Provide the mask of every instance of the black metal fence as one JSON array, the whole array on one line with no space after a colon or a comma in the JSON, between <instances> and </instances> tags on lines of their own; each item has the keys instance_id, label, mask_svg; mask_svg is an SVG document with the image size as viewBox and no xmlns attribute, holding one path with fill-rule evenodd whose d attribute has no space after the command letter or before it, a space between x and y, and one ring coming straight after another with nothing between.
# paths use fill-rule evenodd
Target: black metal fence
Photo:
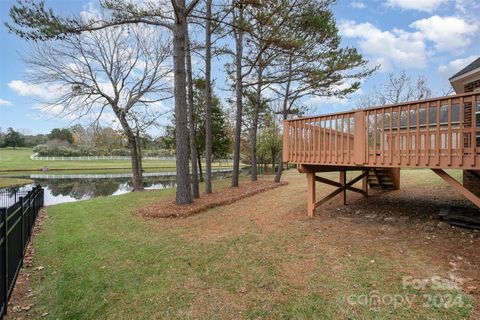
<instances>
[{"instance_id":1,"label":"black metal fence","mask_svg":"<svg viewBox=\"0 0 480 320\"><path fill-rule=\"evenodd\" d=\"M3 201L8 206L0 208L0 310L0 320L7 311L8 300L12 292L20 269L23 263L23 259L38 213L44 202L44 189L38 186L27 192L22 192L14 195L15 202L12 203L12 196L8 195L8 200ZM0 207L4 204L0 202Z\"/></svg>"},{"instance_id":2,"label":"black metal fence","mask_svg":"<svg viewBox=\"0 0 480 320\"><path fill-rule=\"evenodd\" d=\"M0 192L0 208L5 208L9 207L13 205L19 201L20 197L24 197L31 191L31 187L30 189L18 188L13 188L9 189L1 189Z\"/></svg>"}]
</instances>

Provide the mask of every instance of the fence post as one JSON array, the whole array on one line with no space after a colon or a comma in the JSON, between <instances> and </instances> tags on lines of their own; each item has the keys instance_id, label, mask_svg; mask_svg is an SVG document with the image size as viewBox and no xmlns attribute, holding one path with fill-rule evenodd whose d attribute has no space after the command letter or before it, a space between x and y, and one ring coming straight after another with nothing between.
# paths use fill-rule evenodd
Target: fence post
<instances>
[{"instance_id":1,"label":"fence post","mask_svg":"<svg viewBox=\"0 0 480 320\"><path fill-rule=\"evenodd\" d=\"M21 226L21 244L22 250L21 248L22 253L22 257L23 255L23 248L25 240L24 233L24 212L25 214L24 205L24 197L20 197L19 200L21 204L21 222L20 220ZM22 258L20 263L23 265L23 258Z\"/></svg>"},{"instance_id":2,"label":"fence post","mask_svg":"<svg viewBox=\"0 0 480 320\"><path fill-rule=\"evenodd\" d=\"M3 229L4 239L2 251L2 254L4 258L2 262L3 264L3 282L1 290L4 292L4 301L2 301L3 305L3 314L7 314L8 302L8 254L7 250L8 246L8 238L7 234L8 230L7 223L7 208L2 208L4 209L0 209L0 215L2 216L3 224Z\"/></svg>"}]
</instances>

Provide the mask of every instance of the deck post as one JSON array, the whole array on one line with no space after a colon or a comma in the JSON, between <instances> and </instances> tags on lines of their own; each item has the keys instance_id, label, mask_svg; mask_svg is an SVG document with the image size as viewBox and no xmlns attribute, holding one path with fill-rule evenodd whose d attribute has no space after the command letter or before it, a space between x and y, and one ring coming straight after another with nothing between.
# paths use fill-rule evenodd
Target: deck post
<instances>
[{"instance_id":1,"label":"deck post","mask_svg":"<svg viewBox=\"0 0 480 320\"><path fill-rule=\"evenodd\" d=\"M340 171L340 177L339 175L340 181L339 180L341 187L344 187L346 184L346 172L347 171L344 170ZM347 193L346 187L342 192L342 195L340 199L340 204L342 205L346 205L346 201Z\"/></svg>"},{"instance_id":2,"label":"deck post","mask_svg":"<svg viewBox=\"0 0 480 320\"><path fill-rule=\"evenodd\" d=\"M391 168L390 171L393 182L394 190L399 190L400 188L400 168Z\"/></svg>"},{"instance_id":3,"label":"deck post","mask_svg":"<svg viewBox=\"0 0 480 320\"><path fill-rule=\"evenodd\" d=\"M316 198L315 197L315 187L316 181L315 176L315 172L308 172L306 173L307 179L307 209L308 217L313 218L314 216Z\"/></svg>"},{"instance_id":4,"label":"deck post","mask_svg":"<svg viewBox=\"0 0 480 320\"><path fill-rule=\"evenodd\" d=\"M366 199L368 196L368 169L363 171L364 174L365 172L366 176L362 178L362 188L364 196Z\"/></svg>"},{"instance_id":5,"label":"deck post","mask_svg":"<svg viewBox=\"0 0 480 320\"><path fill-rule=\"evenodd\" d=\"M354 115L354 163L357 165L362 165L365 163L366 159L365 155L366 151L365 144L366 146L365 139L365 111L357 111Z\"/></svg>"}]
</instances>

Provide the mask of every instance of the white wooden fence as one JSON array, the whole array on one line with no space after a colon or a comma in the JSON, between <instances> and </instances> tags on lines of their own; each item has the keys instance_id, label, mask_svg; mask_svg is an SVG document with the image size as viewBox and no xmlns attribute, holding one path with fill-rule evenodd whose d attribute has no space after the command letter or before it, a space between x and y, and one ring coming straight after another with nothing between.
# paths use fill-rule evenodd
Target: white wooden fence
<instances>
[{"instance_id":1,"label":"white wooden fence","mask_svg":"<svg viewBox=\"0 0 480 320\"><path fill-rule=\"evenodd\" d=\"M83 161L106 160L131 160L131 156L85 156L75 157L53 156L41 157L36 154L32 154L30 157L31 160L55 161ZM175 161L176 157L154 157L146 156L141 158L144 160L150 160L171 161Z\"/></svg>"},{"instance_id":2,"label":"white wooden fence","mask_svg":"<svg viewBox=\"0 0 480 320\"><path fill-rule=\"evenodd\" d=\"M127 178L132 178L132 173L121 173L119 174L31 174L30 177L32 179L104 179ZM142 174L143 177L175 177L177 172L147 172ZM212 172L213 174L220 173L228 173L233 171L233 169L213 169Z\"/></svg>"}]
</instances>

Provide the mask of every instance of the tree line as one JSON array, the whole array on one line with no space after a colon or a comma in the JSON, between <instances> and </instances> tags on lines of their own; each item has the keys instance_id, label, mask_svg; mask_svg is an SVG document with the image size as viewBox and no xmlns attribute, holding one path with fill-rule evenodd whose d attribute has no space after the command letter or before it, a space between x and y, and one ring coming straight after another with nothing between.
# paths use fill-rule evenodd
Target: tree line
<instances>
[{"instance_id":1,"label":"tree line","mask_svg":"<svg viewBox=\"0 0 480 320\"><path fill-rule=\"evenodd\" d=\"M220 145L232 143L233 155L232 187L238 186L242 150L248 149L247 156L251 165L251 180L257 180L257 163L269 153L277 166L275 181L280 182L283 163L280 151L281 122L290 117L300 115L305 110L304 99L311 96L329 97L344 97L360 88L360 80L370 75L376 69L367 67L367 62L354 48L342 46L332 9L333 0L190 0L152 1L140 3L127 0L101 0L102 14L88 17L64 16L45 6L43 1L22 0L10 10L11 22L5 24L10 30L25 39L34 41L32 53L24 59L30 65L32 81L56 85L60 95L50 104L62 107L62 112L82 117L88 116L98 119L105 113L111 114L126 135L132 156L133 185L135 190L141 190L141 149L138 142L139 133L144 132L166 115L162 106L173 98L174 103L171 135L175 144L177 179L176 202L180 205L190 203L199 196L198 155L203 154L206 160L205 179L207 193L212 192L211 164L213 155ZM223 72L230 89L232 126L220 129L231 131L232 141L223 141L214 133L215 123L221 115L216 107L214 72ZM221 61L226 61L224 68L212 67L212 61ZM261 126L269 124L268 131ZM193 58L201 62L193 64Z\"/></svg>"}]
</instances>

